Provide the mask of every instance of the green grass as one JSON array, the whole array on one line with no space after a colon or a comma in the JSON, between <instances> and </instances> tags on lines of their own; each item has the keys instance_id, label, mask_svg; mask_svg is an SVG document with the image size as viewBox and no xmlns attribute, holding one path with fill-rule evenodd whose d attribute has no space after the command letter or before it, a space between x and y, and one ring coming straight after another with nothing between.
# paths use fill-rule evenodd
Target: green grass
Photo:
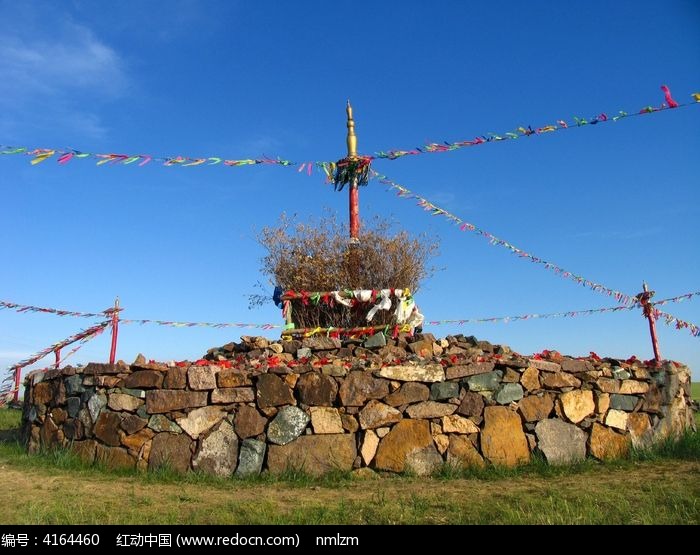
<instances>
[{"instance_id":1,"label":"green grass","mask_svg":"<svg viewBox=\"0 0 700 555\"><path fill-rule=\"evenodd\" d=\"M0 408L0 430L7 430L20 427L21 422L21 410L10 408Z\"/></svg>"},{"instance_id":2,"label":"green grass","mask_svg":"<svg viewBox=\"0 0 700 555\"><path fill-rule=\"evenodd\" d=\"M332 473L319 478L293 471L277 476L265 475L249 479L219 478L199 473L178 474L166 469L145 473L128 470L114 470L86 464L66 449L29 456L17 441L0 441L0 486L13 505L0 516L0 524L50 523L66 524L487 524L700 524L700 433L688 433L677 441L660 443L650 450L634 451L629 458L602 463L591 459L569 466L550 466L540 457L534 457L530 464L516 468L487 467L483 469L456 470L446 466L429 478L387 475L375 480L361 480L349 473ZM19 425L20 410L0 409L0 429ZM694 384L693 395L700 396L700 388Z\"/></svg>"}]
</instances>

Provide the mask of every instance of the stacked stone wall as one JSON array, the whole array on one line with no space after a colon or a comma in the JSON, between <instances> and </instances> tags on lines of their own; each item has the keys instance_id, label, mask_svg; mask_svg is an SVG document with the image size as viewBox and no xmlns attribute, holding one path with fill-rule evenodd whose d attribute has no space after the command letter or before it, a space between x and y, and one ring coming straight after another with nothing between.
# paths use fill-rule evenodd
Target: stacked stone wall
<instances>
[{"instance_id":1,"label":"stacked stone wall","mask_svg":"<svg viewBox=\"0 0 700 555\"><path fill-rule=\"evenodd\" d=\"M30 453L58 447L70 448L87 461L98 461L110 467L150 469L166 466L181 472L193 470L220 475L250 476L265 471L279 473L291 468L317 474L333 470L347 471L364 467L382 471L429 474L443 464L459 466L514 465L527 463L537 451L554 465L590 458L605 459L623 456L633 447L644 447L694 426L688 367L666 360L659 367L633 359L570 358L548 351L528 358L505 347L459 335L437 340L430 334L388 340L380 333L363 341L344 341L327 337L275 342L261 337L245 337L239 342L212 349L199 362L159 363L139 357L133 364L100 364L31 373L25 381L24 436Z\"/></svg>"}]
</instances>

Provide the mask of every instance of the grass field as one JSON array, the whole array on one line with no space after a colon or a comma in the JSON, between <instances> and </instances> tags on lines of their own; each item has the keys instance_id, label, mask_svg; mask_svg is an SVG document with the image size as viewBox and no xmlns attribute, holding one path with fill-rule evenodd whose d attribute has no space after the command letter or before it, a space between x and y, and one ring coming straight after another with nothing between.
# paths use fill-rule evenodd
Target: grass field
<instances>
[{"instance_id":1,"label":"grass field","mask_svg":"<svg viewBox=\"0 0 700 555\"><path fill-rule=\"evenodd\" d=\"M651 452L635 453L631 459L603 464L591 461L564 468L550 467L540 461L517 469L489 469L459 473L444 471L429 479L406 476L384 476L379 479L359 479L347 473L315 478L299 474L276 477L263 476L253 480L220 479L195 473L182 477L165 472L143 474L109 471L100 467L86 466L66 451L29 457L15 441L0 442L0 485L7 499L13 500L0 517L1 524L324 524L700 524L700 434L694 433L675 444L667 444ZM13 428L19 421L19 411L0 409L0 428ZM695 398L700 397L700 387L693 390Z\"/></svg>"}]
</instances>

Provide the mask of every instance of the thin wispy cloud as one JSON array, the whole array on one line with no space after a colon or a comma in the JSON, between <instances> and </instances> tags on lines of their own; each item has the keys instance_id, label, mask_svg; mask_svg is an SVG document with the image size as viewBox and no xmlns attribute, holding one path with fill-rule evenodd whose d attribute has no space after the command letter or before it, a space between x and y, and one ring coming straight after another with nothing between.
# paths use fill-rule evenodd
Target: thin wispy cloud
<instances>
[{"instance_id":1,"label":"thin wispy cloud","mask_svg":"<svg viewBox=\"0 0 700 555\"><path fill-rule=\"evenodd\" d=\"M123 60L117 51L101 40L87 27L60 17L52 20L52 27L23 26L20 21L15 27L4 25L0 37L0 105L4 113L0 129L6 141L19 131L29 134L34 130L63 128L85 136L98 137L106 132L105 126L94 108L122 96L129 87L129 81Z\"/></svg>"}]
</instances>

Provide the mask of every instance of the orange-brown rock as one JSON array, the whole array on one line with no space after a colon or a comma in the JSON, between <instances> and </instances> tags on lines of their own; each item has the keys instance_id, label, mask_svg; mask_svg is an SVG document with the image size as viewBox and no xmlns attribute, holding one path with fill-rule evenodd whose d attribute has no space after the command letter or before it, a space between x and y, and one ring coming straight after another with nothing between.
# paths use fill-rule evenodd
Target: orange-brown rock
<instances>
[{"instance_id":1,"label":"orange-brown rock","mask_svg":"<svg viewBox=\"0 0 700 555\"><path fill-rule=\"evenodd\" d=\"M527 396L520 400L518 404L518 409L523 418L527 422L534 422L547 419L551 413L554 405L551 394L544 394L542 395L533 395Z\"/></svg>"},{"instance_id":2,"label":"orange-brown rock","mask_svg":"<svg viewBox=\"0 0 700 555\"><path fill-rule=\"evenodd\" d=\"M426 385L416 382L406 382L395 391L386 397L384 401L388 404L395 407L418 402L427 401L430 396L430 390Z\"/></svg>"},{"instance_id":3,"label":"orange-brown rock","mask_svg":"<svg viewBox=\"0 0 700 555\"><path fill-rule=\"evenodd\" d=\"M253 385L248 373L233 369L222 369L217 375L217 383L220 388L233 388Z\"/></svg>"},{"instance_id":4,"label":"orange-brown rock","mask_svg":"<svg viewBox=\"0 0 700 555\"><path fill-rule=\"evenodd\" d=\"M131 435L124 435L121 439L121 444L135 453L138 453L142 446L156 434L150 428L145 428Z\"/></svg>"},{"instance_id":5,"label":"orange-brown rock","mask_svg":"<svg viewBox=\"0 0 700 555\"><path fill-rule=\"evenodd\" d=\"M581 422L584 418L594 413L595 409L595 404L593 398L593 392L589 390L572 390L561 395L560 400L563 412L566 418L573 423Z\"/></svg>"},{"instance_id":6,"label":"orange-brown rock","mask_svg":"<svg viewBox=\"0 0 700 555\"><path fill-rule=\"evenodd\" d=\"M279 474L291 469L298 470L314 475L318 475L334 470L351 471L357 453L354 434L325 434L323 435L307 435L299 437L291 442L284 445L269 445L267 461L269 472L273 474Z\"/></svg>"},{"instance_id":7,"label":"orange-brown rock","mask_svg":"<svg viewBox=\"0 0 700 555\"><path fill-rule=\"evenodd\" d=\"M164 372L153 370L143 370L134 372L126 377L124 380L124 387L131 388L158 388L162 387L164 376Z\"/></svg>"},{"instance_id":8,"label":"orange-brown rock","mask_svg":"<svg viewBox=\"0 0 700 555\"><path fill-rule=\"evenodd\" d=\"M646 394L649 390L649 384L645 382L634 380L623 380L620 385L618 393L623 394Z\"/></svg>"},{"instance_id":9,"label":"orange-brown rock","mask_svg":"<svg viewBox=\"0 0 700 555\"><path fill-rule=\"evenodd\" d=\"M295 404L295 401L291 390L284 381L274 374L262 374L258 377L256 386L257 398L257 403L260 408L264 408Z\"/></svg>"},{"instance_id":10,"label":"orange-brown rock","mask_svg":"<svg viewBox=\"0 0 700 555\"><path fill-rule=\"evenodd\" d=\"M432 445L432 438L428 421L424 420L412 420L404 419L395 425L391 430L381 441L375 457L375 465L376 469L398 472L403 472L406 467L407 457L410 453Z\"/></svg>"},{"instance_id":11,"label":"orange-brown rock","mask_svg":"<svg viewBox=\"0 0 700 555\"><path fill-rule=\"evenodd\" d=\"M135 457L129 454L127 450L121 447L108 447L98 443L96 446L95 457L95 461L111 469L133 469L136 465L136 461Z\"/></svg>"},{"instance_id":12,"label":"orange-brown rock","mask_svg":"<svg viewBox=\"0 0 700 555\"><path fill-rule=\"evenodd\" d=\"M627 424L627 428L629 431L632 444L635 448L640 448L649 446L652 439L652 427L648 414L641 412L635 413L628 413Z\"/></svg>"},{"instance_id":13,"label":"orange-brown rock","mask_svg":"<svg viewBox=\"0 0 700 555\"><path fill-rule=\"evenodd\" d=\"M522 385L527 391L531 391L535 390L540 389L539 372L535 367L530 366L525 370L521 376L520 381Z\"/></svg>"},{"instance_id":14,"label":"orange-brown rock","mask_svg":"<svg viewBox=\"0 0 700 555\"><path fill-rule=\"evenodd\" d=\"M558 389L566 387L578 387L581 385L581 381L573 375L562 372L540 372L540 380L543 386L544 387L550 389Z\"/></svg>"},{"instance_id":15,"label":"orange-brown rock","mask_svg":"<svg viewBox=\"0 0 700 555\"><path fill-rule=\"evenodd\" d=\"M485 422L481 435L481 449L484 456L494 464L511 467L520 464L529 462L530 456L527 439L523 430L521 418L518 414L507 407L493 406L484 408L484 418Z\"/></svg>"},{"instance_id":16,"label":"orange-brown rock","mask_svg":"<svg viewBox=\"0 0 700 555\"><path fill-rule=\"evenodd\" d=\"M451 465L464 468L473 467L484 467L485 465L483 458L479 453L472 443L467 437L459 435L449 435L449 446L447 452L447 463Z\"/></svg>"},{"instance_id":17,"label":"orange-brown rock","mask_svg":"<svg viewBox=\"0 0 700 555\"><path fill-rule=\"evenodd\" d=\"M598 459L603 460L619 458L627 455L629 448L629 440L623 435L615 432L611 429L598 423L594 423L591 432L589 440L589 451L591 455Z\"/></svg>"}]
</instances>

